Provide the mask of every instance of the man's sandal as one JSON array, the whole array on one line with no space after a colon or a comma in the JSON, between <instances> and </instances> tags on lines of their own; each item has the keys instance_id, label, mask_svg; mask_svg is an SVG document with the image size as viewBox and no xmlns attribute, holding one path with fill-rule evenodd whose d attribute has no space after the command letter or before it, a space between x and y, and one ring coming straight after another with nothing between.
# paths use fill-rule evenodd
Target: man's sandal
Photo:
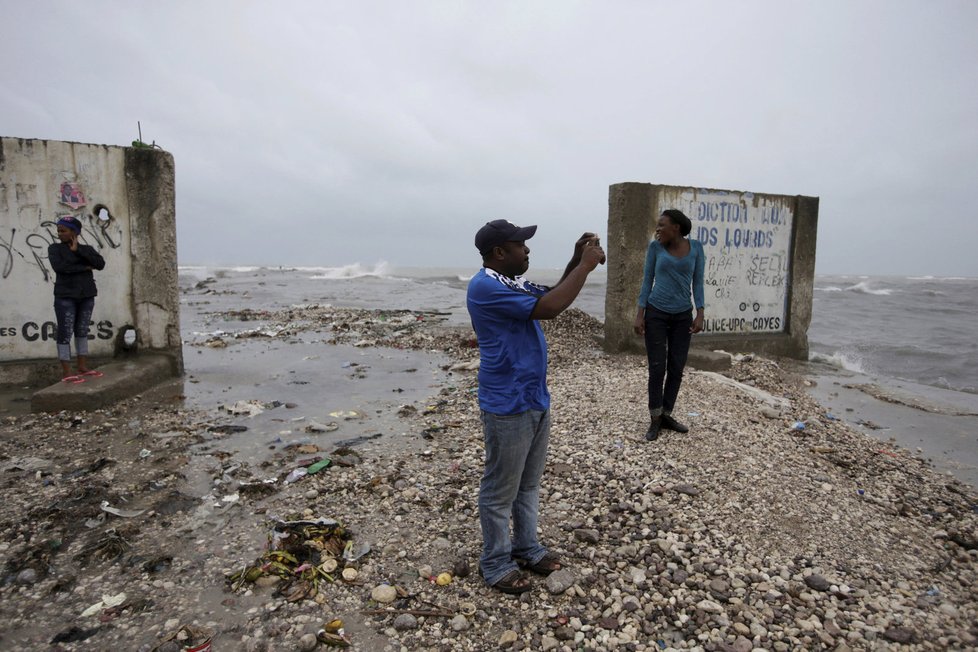
<instances>
[{"instance_id":1,"label":"man's sandal","mask_svg":"<svg viewBox=\"0 0 978 652\"><path fill-rule=\"evenodd\" d=\"M85 380L83 377L76 375L70 375L62 378L61 382L66 383L73 384L77 384L85 382Z\"/></svg>"},{"instance_id":2,"label":"man's sandal","mask_svg":"<svg viewBox=\"0 0 978 652\"><path fill-rule=\"evenodd\" d=\"M82 376L93 377L101 377L104 375L102 372L92 369L94 370L87 370L78 374Z\"/></svg>"},{"instance_id":3,"label":"man's sandal","mask_svg":"<svg viewBox=\"0 0 978 652\"><path fill-rule=\"evenodd\" d=\"M513 570L495 583L491 585L491 587L504 593L509 594L521 594L528 591L532 588L530 581L523 573L518 570Z\"/></svg>"},{"instance_id":4,"label":"man's sandal","mask_svg":"<svg viewBox=\"0 0 978 652\"><path fill-rule=\"evenodd\" d=\"M517 564L522 568L538 574L547 576L554 572L563 568L563 566L558 555L553 552L547 552L540 560L535 563L531 563L527 560L523 559L516 559Z\"/></svg>"}]
</instances>

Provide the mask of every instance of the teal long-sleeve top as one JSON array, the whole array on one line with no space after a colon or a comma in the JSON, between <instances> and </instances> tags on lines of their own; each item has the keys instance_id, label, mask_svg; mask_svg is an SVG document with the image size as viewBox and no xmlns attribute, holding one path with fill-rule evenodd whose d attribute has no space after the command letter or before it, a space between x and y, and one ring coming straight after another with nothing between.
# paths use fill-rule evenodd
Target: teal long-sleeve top
<instances>
[{"instance_id":1,"label":"teal long-sleeve top","mask_svg":"<svg viewBox=\"0 0 978 652\"><path fill-rule=\"evenodd\" d=\"M704 281L705 255L701 242L690 238L690 252L679 259L671 254L654 238L649 244L645 262L642 287L638 300L639 307L644 308L650 305L664 312L676 314L691 310L691 294L694 307L698 309L704 308Z\"/></svg>"}]
</instances>

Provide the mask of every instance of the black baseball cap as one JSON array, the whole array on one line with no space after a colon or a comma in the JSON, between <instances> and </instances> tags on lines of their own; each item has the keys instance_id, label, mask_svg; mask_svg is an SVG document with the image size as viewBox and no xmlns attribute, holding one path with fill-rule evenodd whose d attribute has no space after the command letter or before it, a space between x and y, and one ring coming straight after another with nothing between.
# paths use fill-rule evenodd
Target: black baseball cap
<instances>
[{"instance_id":1,"label":"black baseball cap","mask_svg":"<svg viewBox=\"0 0 978 652\"><path fill-rule=\"evenodd\" d=\"M482 255L488 254L494 247L499 246L507 242L521 242L531 238L537 230L537 226L520 227L504 219L497 219L489 222L479 229L475 237L475 245Z\"/></svg>"}]
</instances>

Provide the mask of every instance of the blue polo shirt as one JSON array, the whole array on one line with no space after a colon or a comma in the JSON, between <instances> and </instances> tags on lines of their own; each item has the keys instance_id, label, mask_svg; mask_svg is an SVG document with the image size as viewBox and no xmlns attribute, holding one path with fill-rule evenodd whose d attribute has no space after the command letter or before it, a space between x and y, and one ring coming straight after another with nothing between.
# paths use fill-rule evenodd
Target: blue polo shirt
<instances>
[{"instance_id":1,"label":"blue polo shirt","mask_svg":"<svg viewBox=\"0 0 978 652\"><path fill-rule=\"evenodd\" d=\"M530 410L546 411L550 405L550 395L546 385L547 359L547 345L542 331L537 321L529 318L538 301L550 288L531 283L521 276L514 279L506 277L491 269L483 268L469 281L467 293L467 306L480 349L480 359L478 396L481 409L496 415L514 415Z\"/></svg>"}]
</instances>

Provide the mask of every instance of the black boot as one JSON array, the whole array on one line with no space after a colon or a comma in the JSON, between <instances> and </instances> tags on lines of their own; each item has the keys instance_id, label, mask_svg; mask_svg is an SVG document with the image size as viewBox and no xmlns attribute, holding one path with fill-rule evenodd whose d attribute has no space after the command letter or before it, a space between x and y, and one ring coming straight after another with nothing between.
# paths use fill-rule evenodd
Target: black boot
<instances>
[{"instance_id":1,"label":"black boot","mask_svg":"<svg viewBox=\"0 0 978 652\"><path fill-rule=\"evenodd\" d=\"M671 430L680 433L688 433L688 427L674 419L670 414L663 414L661 418L661 428Z\"/></svg>"},{"instance_id":2,"label":"black boot","mask_svg":"<svg viewBox=\"0 0 978 652\"><path fill-rule=\"evenodd\" d=\"M650 424L645 436L646 440L651 442L657 440L659 436L661 427L661 418L657 416L652 418L651 419Z\"/></svg>"}]
</instances>

